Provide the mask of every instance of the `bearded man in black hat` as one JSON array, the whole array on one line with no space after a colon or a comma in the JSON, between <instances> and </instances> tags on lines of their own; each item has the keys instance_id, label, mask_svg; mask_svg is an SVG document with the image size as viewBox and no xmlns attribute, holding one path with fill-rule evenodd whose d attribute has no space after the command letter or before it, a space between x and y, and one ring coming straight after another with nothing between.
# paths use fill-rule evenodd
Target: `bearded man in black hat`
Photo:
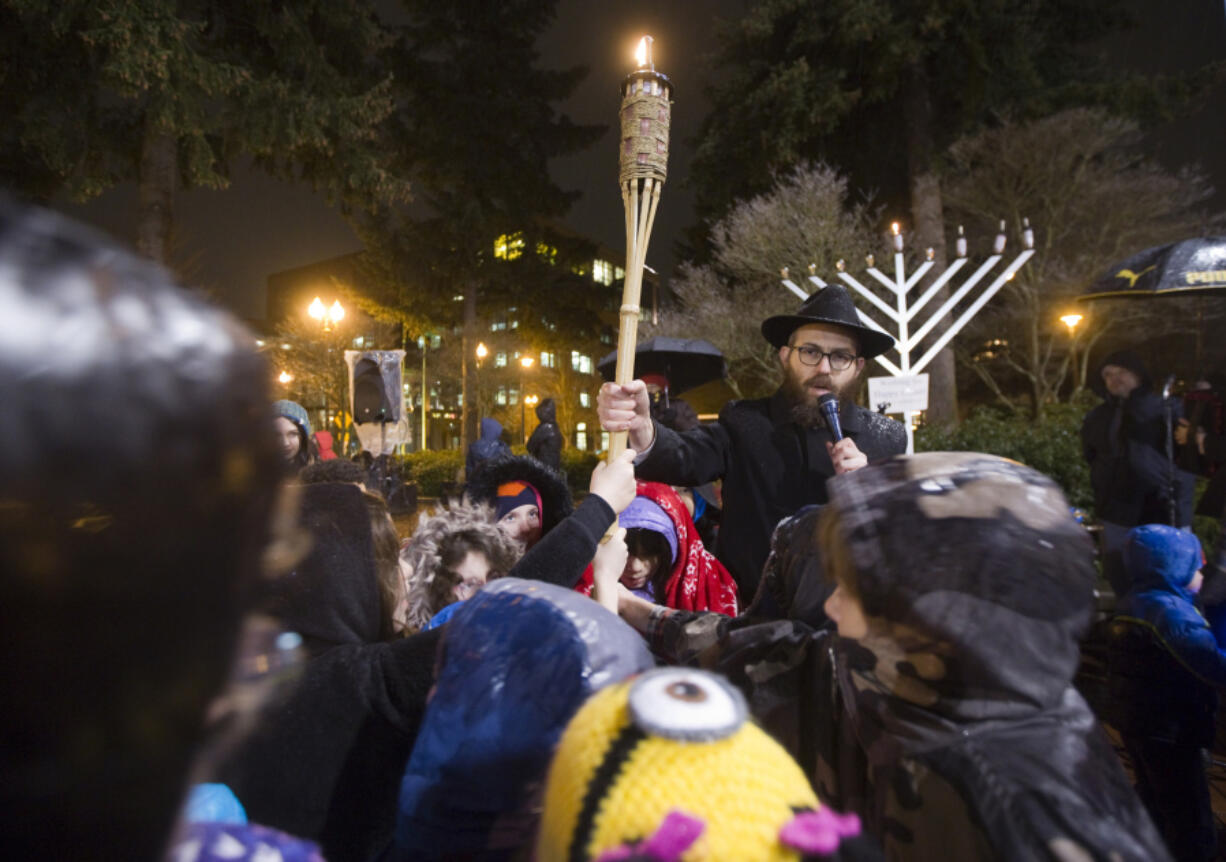
<instances>
[{"instance_id":1,"label":"bearded man in black hat","mask_svg":"<svg viewBox=\"0 0 1226 862\"><path fill-rule=\"evenodd\" d=\"M796 314L773 316L762 323L762 334L778 351L784 382L770 398L730 402L721 412L718 422L678 434L651 419L646 385L640 379L623 386L606 382L598 395L598 414L605 431L629 430L629 447L641 453L636 462L636 475L642 479L692 487L723 478L723 523L715 553L735 577L744 604L754 597L775 524L807 504L827 502L826 479L906 451L906 434L902 424L854 404L852 400L866 361L890 349L895 341L887 334L861 325L847 289L833 284L809 297ZM819 398L828 393L837 396L843 439L836 442L818 407Z\"/></svg>"}]
</instances>

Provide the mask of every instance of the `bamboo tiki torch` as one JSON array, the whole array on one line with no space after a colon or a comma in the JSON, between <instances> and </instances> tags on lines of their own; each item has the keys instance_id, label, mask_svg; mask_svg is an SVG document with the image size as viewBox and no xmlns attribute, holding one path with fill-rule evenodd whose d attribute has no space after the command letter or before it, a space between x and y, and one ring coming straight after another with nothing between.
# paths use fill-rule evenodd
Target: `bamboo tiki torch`
<instances>
[{"instance_id":1,"label":"bamboo tiki torch","mask_svg":"<svg viewBox=\"0 0 1226 862\"><path fill-rule=\"evenodd\" d=\"M643 273L647 248L662 187L666 177L671 109L672 84L668 77L655 70L652 55L652 37L644 36L636 50L637 69L626 77L621 85L619 179L624 204L627 253L614 382L623 385L633 380ZM615 460L627 447L627 431L611 433L608 462Z\"/></svg>"}]
</instances>

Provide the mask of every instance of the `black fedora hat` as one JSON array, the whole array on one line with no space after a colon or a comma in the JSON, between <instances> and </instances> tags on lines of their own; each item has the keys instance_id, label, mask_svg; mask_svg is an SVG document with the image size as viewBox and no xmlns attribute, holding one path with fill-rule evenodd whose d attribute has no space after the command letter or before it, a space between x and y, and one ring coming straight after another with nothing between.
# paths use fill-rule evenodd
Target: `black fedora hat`
<instances>
[{"instance_id":1,"label":"black fedora hat","mask_svg":"<svg viewBox=\"0 0 1226 862\"><path fill-rule=\"evenodd\" d=\"M793 332L805 324L820 323L835 325L849 330L859 342L861 357L872 358L892 348L895 343L894 338L883 332L865 326L860 322L854 303L846 289L842 285L832 284L809 296L795 314L773 316L764 321L761 326L762 335L776 348L785 346Z\"/></svg>"}]
</instances>

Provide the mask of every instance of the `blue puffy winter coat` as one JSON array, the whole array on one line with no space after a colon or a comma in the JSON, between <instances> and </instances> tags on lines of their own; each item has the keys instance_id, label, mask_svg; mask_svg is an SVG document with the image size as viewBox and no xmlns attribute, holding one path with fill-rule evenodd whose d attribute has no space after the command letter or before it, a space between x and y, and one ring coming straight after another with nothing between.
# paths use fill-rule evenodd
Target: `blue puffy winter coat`
<instances>
[{"instance_id":1,"label":"blue puffy winter coat","mask_svg":"<svg viewBox=\"0 0 1226 862\"><path fill-rule=\"evenodd\" d=\"M1220 647L1206 619L1198 611L1188 587L1201 564L1201 547L1194 535L1165 525L1149 524L1131 530L1124 551L1124 562L1133 587L1120 601L1119 612L1112 625L1109 658L1109 677L1112 703L1110 719L1122 732L1175 743L1207 745L1212 744L1217 697L1214 686L1226 685L1226 652Z\"/></svg>"}]
</instances>

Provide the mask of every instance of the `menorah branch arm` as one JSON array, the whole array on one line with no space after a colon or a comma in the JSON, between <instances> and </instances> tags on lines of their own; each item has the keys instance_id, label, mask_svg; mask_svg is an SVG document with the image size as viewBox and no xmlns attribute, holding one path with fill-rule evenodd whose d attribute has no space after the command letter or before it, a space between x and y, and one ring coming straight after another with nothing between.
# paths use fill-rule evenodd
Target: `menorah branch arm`
<instances>
[{"instance_id":1,"label":"menorah branch arm","mask_svg":"<svg viewBox=\"0 0 1226 862\"><path fill-rule=\"evenodd\" d=\"M842 271L839 275L842 280L858 293L870 302L890 318L897 323L899 320L899 316L896 310L892 308L870 291L850 274Z\"/></svg>"},{"instance_id":2,"label":"menorah branch arm","mask_svg":"<svg viewBox=\"0 0 1226 862\"><path fill-rule=\"evenodd\" d=\"M1008 280L1034 253L1034 249L1027 249L1021 253L1013 261L942 335L913 367L912 373L919 373L982 308L1004 285Z\"/></svg>"}]
</instances>

